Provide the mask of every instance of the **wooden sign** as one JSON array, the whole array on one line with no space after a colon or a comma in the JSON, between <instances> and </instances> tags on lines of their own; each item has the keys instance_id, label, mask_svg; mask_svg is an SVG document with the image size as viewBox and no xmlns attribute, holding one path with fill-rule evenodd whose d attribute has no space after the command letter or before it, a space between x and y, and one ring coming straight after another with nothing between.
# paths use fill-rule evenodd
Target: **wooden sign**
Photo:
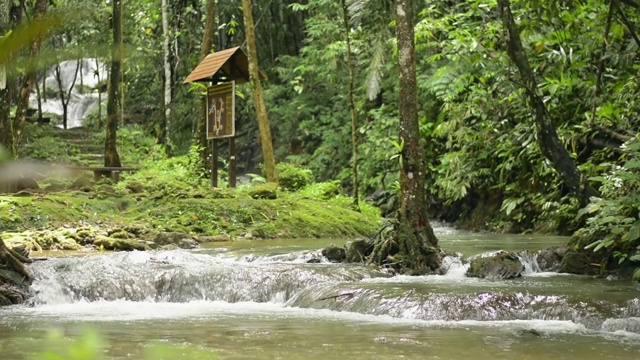
<instances>
[{"instance_id":1,"label":"wooden sign","mask_svg":"<svg viewBox=\"0 0 640 360\"><path fill-rule=\"evenodd\" d=\"M207 139L215 139L235 136L235 82L222 84L207 88Z\"/></svg>"}]
</instances>

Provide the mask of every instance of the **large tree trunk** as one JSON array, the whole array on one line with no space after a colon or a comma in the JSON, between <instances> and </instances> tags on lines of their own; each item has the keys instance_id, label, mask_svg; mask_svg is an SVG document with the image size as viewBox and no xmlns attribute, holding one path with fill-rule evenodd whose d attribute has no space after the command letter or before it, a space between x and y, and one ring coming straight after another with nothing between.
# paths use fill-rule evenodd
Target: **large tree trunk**
<instances>
[{"instance_id":1,"label":"large tree trunk","mask_svg":"<svg viewBox=\"0 0 640 360\"><path fill-rule=\"evenodd\" d=\"M501 14L503 25L507 32L507 48L508 56L518 69L521 78L521 82L526 92L528 103L533 111L537 141L543 156L550 161L569 191L579 199L583 205L587 204L590 196L596 196L597 192L589 186L559 138L553 122L544 102L532 69L530 65L512 14L509 0L497 0Z\"/></svg>"},{"instance_id":2,"label":"large tree trunk","mask_svg":"<svg viewBox=\"0 0 640 360\"><path fill-rule=\"evenodd\" d=\"M206 14L205 26L201 51L201 55L203 59L210 53L214 47L214 39L216 20L216 0L207 0L206 7ZM202 163L206 165L206 160L208 153L208 144L206 131L207 109L206 99L204 96L201 101L200 114L197 124L196 134L198 143L202 149L201 153ZM217 157L217 147L213 146L212 153L213 161L216 161Z\"/></svg>"},{"instance_id":3,"label":"large tree trunk","mask_svg":"<svg viewBox=\"0 0 640 360\"><path fill-rule=\"evenodd\" d=\"M351 48L351 39L350 32L351 28L349 22L349 15L346 0L341 0L343 15L343 22L344 26L347 51L347 63L349 74L349 85L348 100L351 118L352 138L352 151L353 183L353 202L356 209L359 209L358 168L358 159L357 148L358 146L356 109L354 101L354 88L355 78L353 60Z\"/></svg>"},{"instance_id":4,"label":"large tree trunk","mask_svg":"<svg viewBox=\"0 0 640 360\"><path fill-rule=\"evenodd\" d=\"M22 86L20 90L17 106L15 122L14 123L14 143L19 144L22 131L26 123L26 116L29 103L29 98L31 93L36 85L36 69L29 69L23 80ZM44 16L47 8L48 0L39 0L36 2L34 22L40 22ZM39 56L42 39L38 37L32 42L30 50L31 58L34 59Z\"/></svg>"},{"instance_id":5,"label":"large tree trunk","mask_svg":"<svg viewBox=\"0 0 640 360\"><path fill-rule=\"evenodd\" d=\"M379 239L374 248L371 260L376 263L393 267L399 271L414 274L432 273L441 267L441 254L436 237L428 221L427 215L425 185L425 169L422 145L420 145L417 106L417 89L414 36L413 5L411 0L396 0L398 61L399 69L399 115L400 119L399 142L403 144L400 155L401 163L400 182L401 188L400 207L397 213L397 219L391 239Z\"/></svg>"},{"instance_id":6,"label":"large tree trunk","mask_svg":"<svg viewBox=\"0 0 640 360\"><path fill-rule=\"evenodd\" d=\"M14 150L13 139L13 133L12 124L10 116L10 86L7 77L7 73L6 64L0 63L0 144L13 154ZM10 28L10 6L12 2L8 0L0 0L0 37L1 39Z\"/></svg>"},{"instance_id":7,"label":"large tree trunk","mask_svg":"<svg viewBox=\"0 0 640 360\"><path fill-rule=\"evenodd\" d=\"M278 182L278 178L277 174L270 127L268 120L266 107L264 102L258 65L256 41L252 11L251 0L242 0L248 56L250 79L253 91L253 99L259 126L261 140L262 152L266 175L267 182Z\"/></svg>"},{"instance_id":8,"label":"large tree trunk","mask_svg":"<svg viewBox=\"0 0 640 360\"><path fill-rule=\"evenodd\" d=\"M122 20L123 0L113 0L113 15L112 19L113 29L113 41L111 53L112 58L111 62L109 91L108 95L107 108L106 137L105 142L105 166L110 167L121 167L121 162L117 150L117 136L118 108L120 72L122 57L122 45L123 37Z\"/></svg>"},{"instance_id":9,"label":"large tree trunk","mask_svg":"<svg viewBox=\"0 0 640 360\"><path fill-rule=\"evenodd\" d=\"M169 137L170 136L169 129L170 125L171 101L171 84L172 78L170 56L170 49L169 18L168 0L162 0L162 17L163 39L163 59L164 75L163 79L164 87L164 102L163 104L164 108L163 121L160 139L159 143L164 144L166 154L170 155L171 151Z\"/></svg>"}]
</instances>

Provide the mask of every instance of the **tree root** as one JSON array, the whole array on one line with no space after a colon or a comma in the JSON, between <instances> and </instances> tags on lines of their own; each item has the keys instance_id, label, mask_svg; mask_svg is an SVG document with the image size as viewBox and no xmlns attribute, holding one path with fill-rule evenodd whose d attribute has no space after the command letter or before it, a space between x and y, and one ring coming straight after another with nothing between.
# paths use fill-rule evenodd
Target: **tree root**
<instances>
[{"instance_id":1,"label":"tree root","mask_svg":"<svg viewBox=\"0 0 640 360\"><path fill-rule=\"evenodd\" d=\"M33 281L33 273L23 263L31 263L32 261L22 255L11 249L7 247L2 239L0 239L0 261L7 269L15 272L23 276L29 283Z\"/></svg>"},{"instance_id":2,"label":"tree root","mask_svg":"<svg viewBox=\"0 0 640 360\"><path fill-rule=\"evenodd\" d=\"M441 266L442 254L439 248L429 247L424 244L428 244L427 235L420 231L403 227L397 222L392 229L384 233L380 231L375 239L374 248L369 260L371 262L392 270L398 273L414 275L432 274L442 272Z\"/></svg>"}]
</instances>

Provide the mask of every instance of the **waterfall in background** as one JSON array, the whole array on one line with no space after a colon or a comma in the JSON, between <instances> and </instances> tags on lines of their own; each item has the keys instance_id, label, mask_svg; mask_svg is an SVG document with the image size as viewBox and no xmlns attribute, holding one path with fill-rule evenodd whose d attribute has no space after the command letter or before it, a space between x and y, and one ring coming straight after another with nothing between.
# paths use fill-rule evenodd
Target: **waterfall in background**
<instances>
[{"instance_id":1,"label":"waterfall in background","mask_svg":"<svg viewBox=\"0 0 640 360\"><path fill-rule=\"evenodd\" d=\"M72 84L74 85L70 93L70 98L68 104L68 110L67 127L71 128L83 126L83 119L98 104L98 95L99 87L97 73L101 82L106 83L108 75L107 69L104 63L91 58L84 59L64 61L59 64L61 81L63 92L67 95ZM59 87L56 78L56 65L47 70L45 81L45 89L41 89L42 97L42 112L55 114L61 117L63 116L63 106L62 101L59 96ZM37 109L38 105L36 92L33 92L30 98L30 108ZM42 78L38 81L42 85ZM106 95L102 99L106 99ZM79 89L84 89L84 92ZM78 73L76 77L76 70Z\"/></svg>"}]
</instances>

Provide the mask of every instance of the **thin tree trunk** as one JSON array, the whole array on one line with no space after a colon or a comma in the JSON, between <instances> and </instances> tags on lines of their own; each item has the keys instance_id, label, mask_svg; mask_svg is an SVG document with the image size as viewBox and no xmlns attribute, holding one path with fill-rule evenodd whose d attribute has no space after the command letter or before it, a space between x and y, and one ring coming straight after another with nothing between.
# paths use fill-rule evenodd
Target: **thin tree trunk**
<instances>
[{"instance_id":1,"label":"thin tree trunk","mask_svg":"<svg viewBox=\"0 0 640 360\"><path fill-rule=\"evenodd\" d=\"M113 0L113 14L112 19L113 29L113 41L111 55L111 65L109 90L107 106L107 117L105 147L105 166L110 167L121 167L121 162L117 150L117 131L118 115L119 85L121 72L120 72L122 57L122 44L123 40L122 17L122 0Z\"/></svg>"},{"instance_id":2,"label":"thin tree trunk","mask_svg":"<svg viewBox=\"0 0 640 360\"><path fill-rule=\"evenodd\" d=\"M201 52L201 57L204 59L214 48L214 39L216 20L216 0L207 0L206 7L206 17ZM196 135L198 143L201 148L201 154L202 163L207 164L206 159L208 155L208 144L206 130L207 113L206 96L201 99L200 114L197 124ZM215 145L212 150L213 161L216 161L217 157L217 148Z\"/></svg>"},{"instance_id":3,"label":"thin tree trunk","mask_svg":"<svg viewBox=\"0 0 640 360\"><path fill-rule=\"evenodd\" d=\"M167 156L171 153L169 137L170 119L170 115L171 111L170 107L171 101L171 81L172 77L171 73L170 54L170 41L168 11L168 6L167 4L168 0L162 0L162 23L163 33L164 75L163 79L164 87L164 100L163 104L164 108L164 112L162 128L159 143L164 144Z\"/></svg>"},{"instance_id":4,"label":"thin tree trunk","mask_svg":"<svg viewBox=\"0 0 640 360\"><path fill-rule=\"evenodd\" d=\"M253 91L253 98L260 131L263 160L265 166L266 178L268 182L278 182L278 178L277 174L270 127L268 120L267 112L263 97L263 93L260 78L257 55L257 49L252 11L251 0L242 0L248 56L250 79Z\"/></svg>"},{"instance_id":5,"label":"thin tree trunk","mask_svg":"<svg viewBox=\"0 0 640 360\"><path fill-rule=\"evenodd\" d=\"M359 209L358 158L357 148L358 146L356 109L354 101L354 88L355 78L352 53L351 48L351 40L348 8L345 0L341 0L343 13L343 18L347 51L347 62L349 74L349 86L348 99L351 117L352 141L353 193L353 203L356 209Z\"/></svg>"},{"instance_id":6,"label":"thin tree trunk","mask_svg":"<svg viewBox=\"0 0 640 360\"><path fill-rule=\"evenodd\" d=\"M537 141L542 153L551 163L568 189L572 193L585 205L589 202L589 197L597 195L596 191L588 185L559 138L556 129L545 105L534 74L530 66L511 11L509 0L498 0L502 21L508 35L507 44L508 56L518 69L527 97L529 105L533 111Z\"/></svg>"},{"instance_id":7,"label":"thin tree trunk","mask_svg":"<svg viewBox=\"0 0 640 360\"><path fill-rule=\"evenodd\" d=\"M98 129L102 129L102 116L101 118L102 110L102 98L101 94L102 94L101 88L100 67L100 63L97 57L95 59L96 69L96 73L98 88L98 124L97 122Z\"/></svg>"},{"instance_id":8,"label":"thin tree trunk","mask_svg":"<svg viewBox=\"0 0 640 360\"><path fill-rule=\"evenodd\" d=\"M61 99L61 103L63 108L63 125L64 129L68 129L68 106L71 97L72 91L75 85L80 67L80 61L82 60L78 59L76 65L74 76L68 90L65 91L63 82L61 76L61 71L59 63L55 70L55 77L58 85L59 95Z\"/></svg>"},{"instance_id":9,"label":"thin tree trunk","mask_svg":"<svg viewBox=\"0 0 640 360\"><path fill-rule=\"evenodd\" d=\"M413 5L411 0L396 0L396 25L398 53L399 85L399 115L400 119L399 142L403 145L400 155L401 162L400 181L401 190L400 199L400 207L397 213L397 220L392 240L379 240L373 249L372 262L390 265L401 271L413 274L422 274L434 272L441 267L441 255L438 245L438 241L428 221L427 214L425 186L425 167L422 148L420 144L417 105L417 89L414 36Z\"/></svg>"}]
</instances>

